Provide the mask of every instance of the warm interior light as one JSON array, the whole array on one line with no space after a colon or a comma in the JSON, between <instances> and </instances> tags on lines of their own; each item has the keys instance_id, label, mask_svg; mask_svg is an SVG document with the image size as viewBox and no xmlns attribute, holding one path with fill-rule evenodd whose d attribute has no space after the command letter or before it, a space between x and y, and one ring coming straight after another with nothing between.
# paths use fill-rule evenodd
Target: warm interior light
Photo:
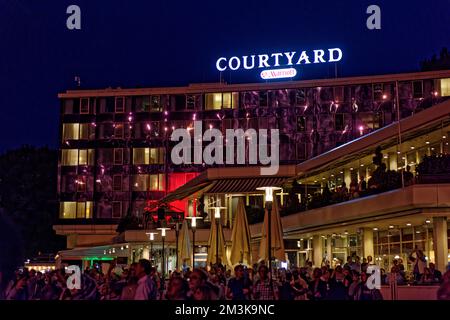
<instances>
[{"instance_id":1,"label":"warm interior light","mask_svg":"<svg viewBox=\"0 0 450 320\"><path fill-rule=\"evenodd\" d=\"M220 219L220 209L221 208L217 207L215 209L215 216L214 214L215 219Z\"/></svg>"}]
</instances>

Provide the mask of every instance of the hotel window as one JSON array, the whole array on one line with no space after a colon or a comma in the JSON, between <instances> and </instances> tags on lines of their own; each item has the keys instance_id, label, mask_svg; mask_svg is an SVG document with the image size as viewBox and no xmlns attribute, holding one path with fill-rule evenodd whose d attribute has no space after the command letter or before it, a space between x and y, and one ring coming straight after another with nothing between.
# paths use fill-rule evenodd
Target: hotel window
<instances>
[{"instance_id":1,"label":"hotel window","mask_svg":"<svg viewBox=\"0 0 450 320\"><path fill-rule=\"evenodd\" d=\"M63 100L62 103L63 114L72 114L76 113L74 109L74 100L72 99L65 99L67 100ZM77 100L78 102L79 104L79 100Z\"/></svg>"},{"instance_id":2,"label":"hotel window","mask_svg":"<svg viewBox=\"0 0 450 320\"><path fill-rule=\"evenodd\" d=\"M340 103L344 102L344 87L342 86L338 87L334 87L334 100L336 103Z\"/></svg>"},{"instance_id":3,"label":"hotel window","mask_svg":"<svg viewBox=\"0 0 450 320\"><path fill-rule=\"evenodd\" d=\"M151 175L150 176L149 191L163 191L164 189L164 175L162 174L153 174Z\"/></svg>"},{"instance_id":4,"label":"hotel window","mask_svg":"<svg viewBox=\"0 0 450 320\"><path fill-rule=\"evenodd\" d=\"M442 79L440 80L440 84L441 96L444 97L450 96L450 78L445 78L447 79Z\"/></svg>"},{"instance_id":5,"label":"hotel window","mask_svg":"<svg viewBox=\"0 0 450 320\"><path fill-rule=\"evenodd\" d=\"M89 98L81 98L80 103L80 114L89 114Z\"/></svg>"},{"instance_id":6,"label":"hotel window","mask_svg":"<svg viewBox=\"0 0 450 320\"><path fill-rule=\"evenodd\" d=\"M118 192L122 191L122 181L123 179L122 175L114 175L113 178L113 191L117 191Z\"/></svg>"},{"instance_id":7,"label":"hotel window","mask_svg":"<svg viewBox=\"0 0 450 320\"><path fill-rule=\"evenodd\" d=\"M76 181L77 187L77 192L86 192L86 180L87 182L86 176L78 176L78 177Z\"/></svg>"},{"instance_id":8,"label":"hotel window","mask_svg":"<svg viewBox=\"0 0 450 320\"><path fill-rule=\"evenodd\" d=\"M62 152L61 165L64 166L74 166L78 165L78 149L63 149Z\"/></svg>"},{"instance_id":9,"label":"hotel window","mask_svg":"<svg viewBox=\"0 0 450 320\"><path fill-rule=\"evenodd\" d=\"M77 140L79 139L80 125L77 123L73 123L69 124L63 124L63 141L70 140Z\"/></svg>"},{"instance_id":10,"label":"hotel window","mask_svg":"<svg viewBox=\"0 0 450 320\"><path fill-rule=\"evenodd\" d=\"M82 124L74 123L66 124L68 123L64 124L63 125L63 141L70 140L88 140L92 137L91 136L93 130L90 130L91 125L89 124Z\"/></svg>"},{"instance_id":11,"label":"hotel window","mask_svg":"<svg viewBox=\"0 0 450 320\"><path fill-rule=\"evenodd\" d=\"M206 94L205 98L206 102L206 110L217 110L229 108L237 108L238 106L238 95L240 95L236 92L232 92L234 93L214 93Z\"/></svg>"},{"instance_id":12,"label":"hotel window","mask_svg":"<svg viewBox=\"0 0 450 320\"><path fill-rule=\"evenodd\" d=\"M306 130L306 118L303 116L297 116L297 131L300 132L305 132Z\"/></svg>"},{"instance_id":13,"label":"hotel window","mask_svg":"<svg viewBox=\"0 0 450 320\"><path fill-rule=\"evenodd\" d=\"M59 215L60 219L88 219L92 218L93 202L60 202L60 211Z\"/></svg>"},{"instance_id":14,"label":"hotel window","mask_svg":"<svg viewBox=\"0 0 450 320\"><path fill-rule=\"evenodd\" d=\"M374 101L379 101L383 100L383 84L373 84L373 96Z\"/></svg>"},{"instance_id":15,"label":"hotel window","mask_svg":"<svg viewBox=\"0 0 450 320\"><path fill-rule=\"evenodd\" d=\"M416 98L423 98L423 81L414 81L413 84L413 97Z\"/></svg>"},{"instance_id":16,"label":"hotel window","mask_svg":"<svg viewBox=\"0 0 450 320\"><path fill-rule=\"evenodd\" d=\"M161 112L162 110L161 97L158 95L152 95L150 98L151 105L150 103L151 108L150 112Z\"/></svg>"},{"instance_id":17,"label":"hotel window","mask_svg":"<svg viewBox=\"0 0 450 320\"><path fill-rule=\"evenodd\" d=\"M84 123L79 125L79 139L82 140L90 140L94 138L95 136L95 132L92 125L87 123Z\"/></svg>"},{"instance_id":18,"label":"hotel window","mask_svg":"<svg viewBox=\"0 0 450 320\"><path fill-rule=\"evenodd\" d=\"M115 148L114 151L114 165L122 165L123 163L123 149L121 148Z\"/></svg>"},{"instance_id":19,"label":"hotel window","mask_svg":"<svg viewBox=\"0 0 450 320\"><path fill-rule=\"evenodd\" d=\"M140 174L136 175L133 175L133 180L132 185L133 191L141 192L149 190L148 189L148 175L144 174Z\"/></svg>"},{"instance_id":20,"label":"hotel window","mask_svg":"<svg viewBox=\"0 0 450 320\"><path fill-rule=\"evenodd\" d=\"M133 164L137 165L142 164L148 165L151 164L163 164L164 162L164 148L134 148L133 151Z\"/></svg>"},{"instance_id":21,"label":"hotel window","mask_svg":"<svg viewBox=\"0 0 450 320\"><path fill-rule=\"evenodd\" d=\"M339 131L343 131L345 127L345 121L344 114L340 113L337 113L335 116L335 130Z\"/></svg>"},{"instance_id":22,"label":"hotel window","mask_svg":"<svg viewBox=\"0 0 450 320\"><path fill-rule=\"evenodd\" d=\"M267 107L268 105L268 92L266 91L260 91L259 94L259 106L262 107Z\"/></svg>"},{"instance_id":23,"label":"hotel window","mask_svg":"<svg viewBox=\"0 0 450 320\"><path fill-rule=\"evenodd\" d=\"M83 150L79 150L78 163L78 165L93 165L94 161L94 149L81 149Z\"/></svg>"},{"instance_id":24,"label":"hotel window","mask_svg":"<svg viewBox=\"0 0 450 320\"><path fill-rule=\"evenodd\" d=\"M118 113L124 113L125 111L125 101L124 97L116 97L115 100L115 112Z\"/></svg>"},{"instance_id":25,"label":"hotel window","mask_svg":"<svg viewBox=\"0 0 450 320\"><path fill-rule=\"evenodd\" d=\"M193 94L191 95L186 95L186 110L194 110L201 109L201 95L197 94Z\"/></svg>"},{"instance_id":26,"label":"hotel window","mask_svg":"<svg viewBox=\"0 0 450 320\"><path fill-rule=\"evenodd\" d=\"M121 218L122 216L122 202L117 201L113 201L115 202L112 202L112 218Z\"/></svg>"},{"instance_id":27,"label":"hotel window","mask_svg":"<svg viewBox=\"0 0 450 320\"><path fill-rule=\"evenodd\" d=\"M114 126L114 138L117 139L123 139L124 137L124 124L122 123L116 123Z\"/></svg>"}]
</instances>

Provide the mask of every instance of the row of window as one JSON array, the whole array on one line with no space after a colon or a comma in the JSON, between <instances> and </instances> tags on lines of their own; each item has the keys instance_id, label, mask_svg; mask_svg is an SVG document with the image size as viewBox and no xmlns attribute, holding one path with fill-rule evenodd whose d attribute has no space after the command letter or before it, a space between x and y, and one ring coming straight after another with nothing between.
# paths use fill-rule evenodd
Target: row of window
<instances>
[{"instance_id":1,"label":"row of window","mask_svg":"<svg viewBox=\"0 0 450 320\"><path fill-rule=\"evenodd\" d=\"M63 113L68 114L112 113L141 112L160 112L169 108L175 111L216 110L239 107L239 98L243 108L262 106L285 106L304 105L312 96L324 101L350 102L356 99L371 99L376 102L394 98L395 92L395 83L376 83L376 84L344 87L329 87L305 89L284 89L265 91L231 92L226 92L199 94L162 95L115 97L70 99L63 100ZM399 83L399 99L418 99L426 97L436 90L442 96L450 96L450 78L447 79L403 82Z\"/></svg>"},{"instance_id":2,"label":"row of window","mask_svg":"<svg viewBox=\"0 0 450 320\"><path fill-rule=\"evenodd\" d=\"M94 165L94 149L62 149L61 164L63 166ZM137 165L141 165L164 164L164 154L165 156L164 148L133 148L133 164ZM115 165L120 165L124 164L124 148L106 149L111 153L113 158L112 161L104 161L108 158L103 152L102 155L101 163L111 163Z\"/></svg>"}]
</instances>

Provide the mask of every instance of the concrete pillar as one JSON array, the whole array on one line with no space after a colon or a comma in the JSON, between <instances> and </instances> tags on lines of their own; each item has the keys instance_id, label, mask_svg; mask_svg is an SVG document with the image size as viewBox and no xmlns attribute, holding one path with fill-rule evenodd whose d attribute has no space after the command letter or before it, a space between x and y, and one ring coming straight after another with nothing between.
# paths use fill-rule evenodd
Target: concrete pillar
<instances>
[{"instance_id":1,"label":"concrete pillar","mask_svg":"<svg viewBox=\"0 0 450 320\"><path fill-rule=\"evenodd\" d=\"M346 186L349 190L350 187L351 181L351 173L350 169L343 169L344 175L344 181L346 185Z\"/></svg>"},{"instance_id":2,"label":"concrete pillar","mask_svg":"<svg viewBox=\"0 0 450 320\"><path fill-rule=\"evenodd\" d=\"M448 252L447 217L433 217L433 245L435 260L436 269L444 273L446 271L448 263Z\"/></svg>"},{"instance_id":3,"label":"concrete pillar","mask_svg":"<svg viewBox=\"0 0 450 320\"><path fill-rule=\"evenodd\" d=\"M367 257L368 256L372 256L374 259L374 249L373 234L373 230L370 228L364 228L363 233L363 254L366 259ZM362 262L362 257L361 260Z\"/></svg>"},{"instance_id":4,"label":"concrete pillar","mask_svg":"<svg viewBox=\"0 0 450 320\"><path fill-rule=\"evenodd\" d=\"M388 165L389 170L395 170L396 172L397 168L397 154L395 153L391 153L393 154L389 154L389 167Z\"/></svg>"},{"instance_id":5,"label":"concrete pillar","mask_svg":"<svg viewBox=\"0 0 450 320\"><path fill-rule=\"evenodd\" d=\"M145 247L143 249L142 258L145 259L150 260L150 255L149 248Z\"/></svg>"},{"instance_id":6,"label":"concrete pillar","mask_svg":"<svg viewBox=\"0 0 450 320\"><path fill-rule=\"evenodd\" d=\"M316 267L320 267L323 257L323 240L320 235L317 235L313 236L313 265Z\"/></svg>"},{"instance_id":7,"label":"concrete pillar","mask_svg":"<svg viewBox=\"0 0 450 320\"><path fill-rule=\"evenodd\" d=\"M327 259L330 263L331 266L332 258L332 245L331 247L332 238L333 237L329 236L327 238Z\"/></svg>"}]
</instances>

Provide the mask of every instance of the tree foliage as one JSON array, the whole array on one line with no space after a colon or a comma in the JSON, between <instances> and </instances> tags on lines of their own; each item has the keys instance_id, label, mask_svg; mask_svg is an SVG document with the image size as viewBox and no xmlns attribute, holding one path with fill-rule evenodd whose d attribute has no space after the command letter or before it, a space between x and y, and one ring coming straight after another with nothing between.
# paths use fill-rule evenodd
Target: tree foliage
<instances>
[{"instance_id":1,"label":"tree foliage","mask_svg":"<svg viewBox=\"0 0 450 320\"><path fill-rule=\"evenodd\" d=\"M56 235L52 228L58 213L57 190L57 151L46 148L38 148L25 146L0 155L0 207L10 218L20 234L24 242L24 253L29 259L39 253L53 253L64 247L64 238Z\"/></svg>"}]
</instances>

